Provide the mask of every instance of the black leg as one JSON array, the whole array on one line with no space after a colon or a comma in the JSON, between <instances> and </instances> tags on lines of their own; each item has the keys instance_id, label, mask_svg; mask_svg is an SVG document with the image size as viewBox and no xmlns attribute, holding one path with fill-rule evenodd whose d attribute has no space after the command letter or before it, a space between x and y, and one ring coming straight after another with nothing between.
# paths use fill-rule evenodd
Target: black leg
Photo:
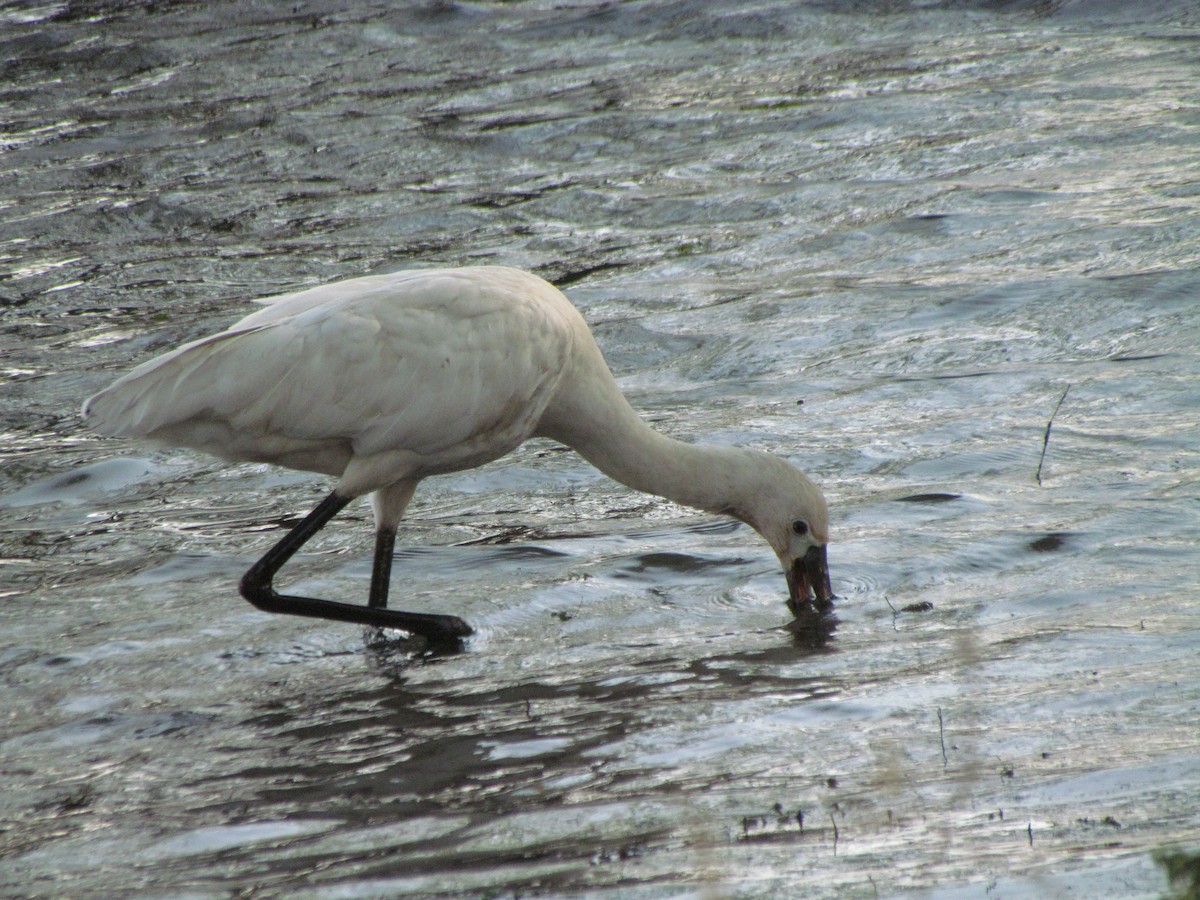
<instances>
[{"instance_id":1,"label":"black leg","mask_svg":"<svg viewBox=\"0 0 1200 900\"><path fill-rule=\"evenodd\" d=\"M395 542L395 529L383 528L377 531L368 604L372 608L386 608L388 597Z\"/></svg>"},{"instance_id":2,"label":"black leg","mask_svg":"<svg viewBox=\"0 0 1200 900\"><path fill-rule=\"evenodd\" d=\"M327 497L251 568L242 578L240 588L242 596L259 609L269 612L291 614L403 630L438 641L456 641L473 633L471 627L456 616L407 612L386 609L387 583L390 572L394 531L388 539L381 534L377 539L369 606L363 606L327 600L279 594L272 586L273 577L287 561L326 524L347 505L350 499L334 492Z\"/></svg>"}]
</instances>

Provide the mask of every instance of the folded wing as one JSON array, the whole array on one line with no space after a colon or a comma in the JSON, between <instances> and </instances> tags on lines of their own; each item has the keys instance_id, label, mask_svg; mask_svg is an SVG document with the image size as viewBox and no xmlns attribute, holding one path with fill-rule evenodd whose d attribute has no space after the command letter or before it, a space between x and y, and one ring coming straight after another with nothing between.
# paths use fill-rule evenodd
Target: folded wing
<instances>
[{"instance_id":1,"label":"folded wing","mask_svg":"<svg viewBox=\"0 0 1200 900\"><path fill-rule=\"evenodd\" d=\"M545 303L538 292L553 289L530 276L501 269L404 273L363 278L285 296L221 333L196 341L141 365L87 402L83 410L99 431L203 450L228 459L270 462L339 475L351 458L398 451L408 454L423 474L474 465L507 452L531 434L560 377L571 349L571 333L557 303Z\"/></svg>"}]
</instances>

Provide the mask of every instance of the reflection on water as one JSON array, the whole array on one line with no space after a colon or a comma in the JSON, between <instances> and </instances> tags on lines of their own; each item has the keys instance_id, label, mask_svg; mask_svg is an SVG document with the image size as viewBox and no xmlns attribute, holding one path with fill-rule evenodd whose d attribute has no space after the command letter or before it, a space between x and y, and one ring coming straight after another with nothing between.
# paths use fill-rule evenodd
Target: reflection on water
<instances>
[{"instance_id":1,"label":"reflection on water","mask_svg":"<svg viewBox=\"0 0 1200 900\"><path fill-rule=\"evenodd\" d=\"M966 5L711 3L342 5L316 0L271 9L232 3L135 8L15 5L0 11L4 69L0 246L0 677L5 685L0 885L10 894L788 896L854 895L1157 895L1166 888L1149 851L1200 843L1195 577L1200 327L1196 315L1195 11L1185 4ZM78 403L123 367L232 322L249 298L370 271L471 261L519 264L559 282L584 311L630 397L660 429L682 437L762 446L792 457L826 486L833 508L835 616L814 631L789 622L778 564L751 531L621 490L562 448L538 442L487 468L426 482L400 535L393 592L410 608L461 614L478 632L457 655L353 628L261 615L235 596L241 571L329 487L317 477L102 441L80 429ZM288 568L300 592L360 599L370 573L370 508L354 504Z\"/></svg>"}]
</instances>

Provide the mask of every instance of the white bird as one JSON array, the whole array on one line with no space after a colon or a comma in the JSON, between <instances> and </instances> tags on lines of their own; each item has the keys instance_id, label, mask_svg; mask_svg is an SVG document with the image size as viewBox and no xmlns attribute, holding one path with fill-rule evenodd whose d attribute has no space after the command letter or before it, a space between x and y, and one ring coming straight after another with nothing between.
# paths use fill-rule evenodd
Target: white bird
<instances>
[{"instance_id":1,"label":"white bird","mask_svg":"<svg viewBox=\"0 0 1200 900\"><path fill-rule=\"evenodd\" d=\"M201 450L230 461L264 462L337 477L335 490L248 571L241 581L241 594L259 609L395 628L452 643L473 632L459 617L386 609L396 528L420 481L428 476L476 467L507 454L533 435L550 438L572 447L600 470L626 486L706 511L733 516L755 528L775 551L787 577L790 610L799 618L818 617L833 605L826 558L829 513L820 490L790 463L762 451L682 442L659 434L644 423L624 398L582 316L559 290L536 276L516 269L491 266L403 272L355 278L256 302L266 305L222 332L184 345L137 367L83 404L83 414L100 433ZM285 595L272 588L274 575L297 550L353 499L371 493L377 541L367 606Z\"/></svg>"}]
</instances>

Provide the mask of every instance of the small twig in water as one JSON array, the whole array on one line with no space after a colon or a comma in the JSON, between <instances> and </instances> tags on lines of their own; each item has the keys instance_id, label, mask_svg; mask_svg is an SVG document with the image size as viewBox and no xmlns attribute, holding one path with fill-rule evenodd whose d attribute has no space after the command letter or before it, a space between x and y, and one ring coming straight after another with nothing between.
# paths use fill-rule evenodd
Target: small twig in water
<instances>
[{"instance_id":1,"label":"small twig in water","mask_svg":"<svg viewBox=\"0 0 1200 900\"><path fill-rule=\"evenodd\" d=\"M1045 429L1043 444L1035 477L1038 485L1042 485L1042 471L1050 437L1053 422L1067 395L1072 385L1068 383L1061 396L1052 413Z\"/></svg>"},{"instance_id":2,"label":"small twig in water","mask_svg":"<svg viewBox=\"0 0 1200 900\"><path fill-rule=\"evenodd\" d=\"M837 851L837 847L839 839L839 830L832 810L830 813L831 822L833 827L833 852L836 857Z\"/></svg>"},{"instance_id":3,"label":"small twig in water","mask_svg":"<svg viewBox=\"0 0 1200 900\"><path fill-rule=\"evenodd\" d=\"M939 724L939 739L941 747L941 751L943 758L943 766L945 769L948 765L948 757L944 737L944 723L942 709L938 707L937 712L937 716Z\"/></svg>"}]
</instances>

